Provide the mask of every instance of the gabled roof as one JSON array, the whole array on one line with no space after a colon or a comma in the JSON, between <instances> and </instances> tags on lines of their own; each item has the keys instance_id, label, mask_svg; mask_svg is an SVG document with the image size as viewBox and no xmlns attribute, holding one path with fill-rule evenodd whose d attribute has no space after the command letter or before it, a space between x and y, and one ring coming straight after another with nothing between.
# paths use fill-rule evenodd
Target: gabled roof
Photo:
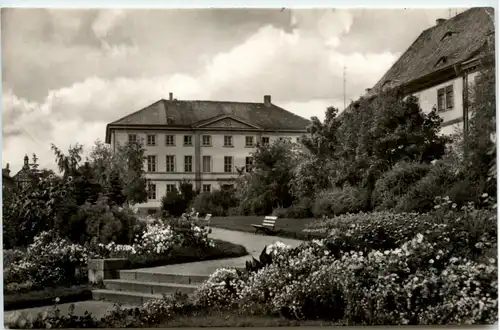
<instances>
[{"instance_id":1,"label":"gabled roof","mask_svg":"<svg viewBox=\"0 0 500 330\"><path fill-rule=\"evenodd\" d=\"M310 123L310 121L273 104L241 102L211 101L168 100L162 99L140 110L111 123L107 125L116 127L123 126L155 126L159 125L167 127L184 128L193 128L203 126L203 124L228 117L259 129L268 130L305 130ZM108 140L108 134L106 140Z\"/></svg>"},{"instance_id":2,"label":"gabled roof","mask_svg":"<svg viewBox=\"0 0 500 330\"><path fill-rule=\"evenodd\" d=\"M470 9L424 31L420 35L387 72L375 85L368 94L371 95L380 92L385 86L394 87L405 84L439 70L456 65L476 56L488 39L488 34L494 31L493 16L493 8L479 8Z\"/></svg>"}]
</instances>

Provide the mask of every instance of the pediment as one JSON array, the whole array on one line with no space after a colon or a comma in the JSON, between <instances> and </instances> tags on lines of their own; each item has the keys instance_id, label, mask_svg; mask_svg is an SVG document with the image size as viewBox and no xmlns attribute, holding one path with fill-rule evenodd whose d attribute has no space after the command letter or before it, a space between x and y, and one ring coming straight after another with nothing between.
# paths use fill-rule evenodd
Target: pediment
<instances>
[{"instance_id":1,"label":"pediment","mask_svg":"<svg viewBox=\"0 0 500 330\"><path fill-rule=\"evenodd\" d=\"M231 116L225 116L221 118L215 118L212 120L207 121L196 127L201 128L208 128L229 129L233 128L242 129L260 129L257 126L247 123L244 121L235 118Z\"/></svg>"}]
</instances>

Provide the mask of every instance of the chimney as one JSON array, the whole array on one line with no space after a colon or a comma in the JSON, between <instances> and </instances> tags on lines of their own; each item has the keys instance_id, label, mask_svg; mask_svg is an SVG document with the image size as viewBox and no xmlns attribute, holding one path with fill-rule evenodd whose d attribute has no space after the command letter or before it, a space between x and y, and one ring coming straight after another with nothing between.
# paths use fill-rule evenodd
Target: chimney
<instances>
[{"instance_id":1,"label":"chimney","mask_svg":"<svg viewBox=\"0 0 500 330\"><path fill-rule=\"evenodd\" d=\"M171 91L169 94L169 100L172 101L173 99L173 94Z\"/></svg>"},{"instance_id":2,"label":"chimney","mask_svg":"<svg viewBox=\"0 0 500 330\"><path fill-rule=\"evenodd\" d=\"M271 95L264 95L264 103L266 107L270 107L271 105Z\"/></svg>"},{"instance_id":3,"label":"chimney","mask_svg":"<svg viewBox=\"0 0 500 330\"><path fill-rule=\"evenodd\" d=\"M371 88L366 88L365 90L368 94L371 90Z\"/></svg>"},{"instance_id":4,"label":"chimney","mask_svg":"<svg viewBox=\"0 0 500 330\"><path fill-rule=\"evenodd\" d=\"M438 19L436 19L436 25L439 25L447 21L445 20L447 19L440 18Z\"/></svg>"},{"instance_id":5,"label":"chimney","mask_svg":"<svg viewBox=\"0 0 500 330\"><path fill-rule=\"evenodd\" d=\"M10 173L9 162L8 164L7 162L6 167L3 172L7 175L6 176L10 177Z\"/></svg>"}]
</instances>

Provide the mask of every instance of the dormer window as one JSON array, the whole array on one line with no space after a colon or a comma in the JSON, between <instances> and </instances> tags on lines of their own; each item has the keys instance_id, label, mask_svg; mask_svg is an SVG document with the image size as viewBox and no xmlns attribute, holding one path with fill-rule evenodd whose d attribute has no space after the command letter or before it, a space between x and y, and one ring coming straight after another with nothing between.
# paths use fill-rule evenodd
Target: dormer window
<instances>
[{"instance_id":1,"label":"dormer window","mask_svg":"<svg viewBox=\"0 0 500 330\"><path fill-rule=\"evenodd\" d=\"M448 62L448 58L445 56L442 57L436 62L435 67L446 64Z\"/></svg>"},{"instance_id":2,"label":"dormer window","mask_svg":"<svg viewBox=\"0 0 500 330\"><path fill-rule=\"evenodd\" d=\"M459 33L455 31L447 31L443 36L441 39L441 41L442 41L449 38L453 35Z\"/></svg>"}]
</instances>

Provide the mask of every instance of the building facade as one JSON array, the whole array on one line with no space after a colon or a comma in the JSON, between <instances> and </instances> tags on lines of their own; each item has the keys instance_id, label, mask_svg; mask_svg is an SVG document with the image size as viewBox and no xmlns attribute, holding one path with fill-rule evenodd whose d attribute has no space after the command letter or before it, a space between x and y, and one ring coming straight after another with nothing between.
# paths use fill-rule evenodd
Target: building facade
<instances>
[{"instance_id":1,"label":"building facade","mask_svg":"<svg viewBox=\"0 0 500 330\"><path fill-rule=\"evenodd\" d=\"M494 46L494 24L492 8L472 8L449 19L437 19L436 25L424 31L402 55L379 81L372 88L367 91L366 97L371 97L387 89L396 88L402 88L404 95L413 95L418 98L421 109L428 114L435 107L443 120L441 134L450 134L457 130L467 129L471 96L471 89L478 74L481 60L486 50Z\"/></svg>"},{"instance_id":2,"label":"building facade","mask_svg":"<svg viewBox=\"0 0 500 330\"><path fill-rule=\"evenodd\" d=\"M169 191L179 187L180 181L187 180L193 183L193 188L203 192L232 187L239 171L248 171L253 161L251 155L256 149L257 143L271 143L279 139L285 139L296 143L306 131L309 121L271 103L271 96L265 95L263 103L223 102L209 101L179 101L170 93L169 100L161 100L141 110L107 125L106 140L115 151L117 145L137 141L143 141L146 149L145 171L150 183L148 202L137 206L147 208L158 207L163 196Z\"/></svg>"}]
</instances>

